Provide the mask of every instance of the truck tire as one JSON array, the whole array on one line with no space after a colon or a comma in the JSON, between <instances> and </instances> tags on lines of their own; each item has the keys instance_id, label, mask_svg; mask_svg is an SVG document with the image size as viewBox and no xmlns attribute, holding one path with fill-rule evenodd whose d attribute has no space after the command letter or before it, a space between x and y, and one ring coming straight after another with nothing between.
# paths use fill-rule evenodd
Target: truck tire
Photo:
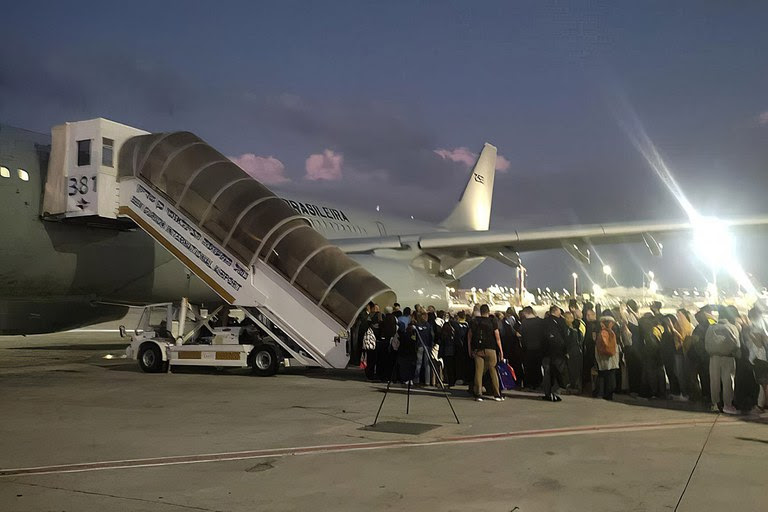
<instances>
[{"instance_id":1,"label":"truck tire","mask_svg":"<svg viewBox=\"0 0 768 512\"><path fill-rule=\"evenodd\" d=\"M162 371L165 363L162 359L162 355L159 347L153 343L145 343L140 348L138 355L138 360L140 368L147 373L158 373Z\"/></svg>"},{"instance_id":2,"label":"truck tire","mask_svg":"<svg viewBox=\"0 0 768 512\"><path fill-rule=\"evenodd\" d=\"M255 347L251 352L250 359L252 371L255 375L262 376L272 376L277 373L279 366L279 361L277 355L277 351L274 346L267 344L263 344Z\"/></svg>"}]
</instances>

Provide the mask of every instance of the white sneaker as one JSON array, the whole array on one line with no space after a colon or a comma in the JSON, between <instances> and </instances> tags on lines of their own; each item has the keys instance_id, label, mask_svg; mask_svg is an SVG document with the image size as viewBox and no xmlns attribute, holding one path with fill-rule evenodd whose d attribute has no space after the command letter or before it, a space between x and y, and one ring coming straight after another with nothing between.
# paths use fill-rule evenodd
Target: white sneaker
<instances>
[{"instance_id":1,"label":"white sneaker","mask_svg":"<svg viewBox=\"0 0 768 512\"><path fill-rule=\"evenodd\" d=\"M731 406L724 406L723 411L723 413L731 415L738 415L740 412L735 407Z\"/></svg>"},{"instance_id":2,"label":"white sneaker","mask_svg":"<svg viewBox=\"0 0 768 512\"><path fill-rule=\"evenodd\" d=\"M497 402L499 402L503 401L503 398L501 397L494 397L493 400Z\"/></svg>"},{"instance_id":3,"label":"white sneaker","mask_svg":"<svg viewBox=\"0 0 768 512\"><path fill-rule=\"evenodd\" d=\"M483 402L483 398L481 397L475 397L474 401L475 400L477 402Z\"/></svg>"}]
</instances>

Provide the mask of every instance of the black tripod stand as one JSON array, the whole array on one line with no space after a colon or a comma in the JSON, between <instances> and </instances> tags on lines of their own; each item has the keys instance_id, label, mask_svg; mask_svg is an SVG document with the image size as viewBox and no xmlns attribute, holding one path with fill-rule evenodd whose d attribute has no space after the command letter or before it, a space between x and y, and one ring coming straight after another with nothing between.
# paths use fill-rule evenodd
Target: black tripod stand
<instances>
[{"instance_id":1,"label":"black tripod stand","mask_svg":"<svg viewBox=\"0 0 768 512\"><path fill-rule=\"evenodd\" d=\"M414 328L420 345L423 348L433 373L442 390L457 423L460 424L459 419L453 407L447 390L439 373L436 368L430 351L423 342L418 330ZM398 364L394 364L392 373L389 380L383 397L372 426L375 426L391 386L392 381L398 368ZM412 382L410 379L407 383L406 414L409 414L410 396Z\"/></svg>"}]
</instances>

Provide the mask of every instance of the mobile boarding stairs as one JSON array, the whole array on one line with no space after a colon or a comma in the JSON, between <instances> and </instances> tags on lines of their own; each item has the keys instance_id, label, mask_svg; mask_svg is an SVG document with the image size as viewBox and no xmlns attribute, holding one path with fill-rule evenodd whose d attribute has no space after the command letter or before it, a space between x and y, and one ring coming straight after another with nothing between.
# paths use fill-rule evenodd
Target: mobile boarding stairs
<instances>
[{"instance_id":1,"label":"mobile boarding stairs","mask_svg":"<svg viewBox=\"0 0 768 512\"><path fill-rule=\"evenodd\" d=\"M300 364L330 368L345 368L349 358L345 341L354 322L369 300L384 305L395 303L395 292L313 229L309 221L229 159L189 131L152 134L102 119L55 126L46 195L48 212L59 210L66 216L94 215L111 218L128 218L172 254L229 305L236 306ZM137 358L154 344L162 363L171 365L252 366L257 352L252 345L239 345L235 339L203 346L179 336L174 343L147 338L129 354ZM84 167L76 159L83 140L110 142L109 155L89 159L100 185L90 198L67 198L66 187L71 180L79 180ZM49 196L59 182L64 190L62 196ZM106 165L112 152L118 156L116 165ZM187 307L180 308L182 325Z\"/></svg>"}]
</instances>

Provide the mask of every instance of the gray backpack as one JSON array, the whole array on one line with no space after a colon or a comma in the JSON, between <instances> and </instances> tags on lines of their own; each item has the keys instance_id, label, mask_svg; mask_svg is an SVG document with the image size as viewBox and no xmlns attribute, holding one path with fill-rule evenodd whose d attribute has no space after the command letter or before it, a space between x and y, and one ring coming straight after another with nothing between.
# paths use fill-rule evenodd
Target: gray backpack
<instances>
[{"instance_id":1,"label":"gray backpack","mask_svg":"<svg viewBox=\"0 0 768 512\"><path fill-rule=\"evenodd\" d=\"M740 347L738 331L736 327L730 324L724 323L717 323L709 327L705 336L705 349L709 355L726 356L734 357Z\"/></svg>"}]
</instances>

